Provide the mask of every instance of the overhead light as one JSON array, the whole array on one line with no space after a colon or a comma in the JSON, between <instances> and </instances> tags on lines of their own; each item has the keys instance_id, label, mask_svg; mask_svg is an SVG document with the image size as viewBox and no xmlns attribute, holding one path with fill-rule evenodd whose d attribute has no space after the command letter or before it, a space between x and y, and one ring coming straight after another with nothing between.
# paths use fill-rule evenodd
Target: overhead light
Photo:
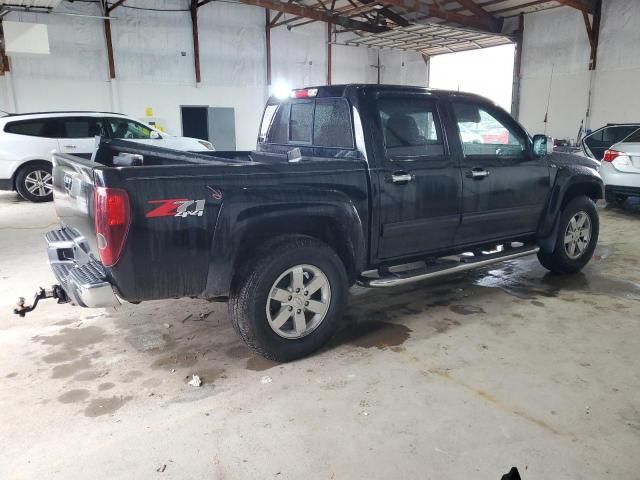
<instances>
[{"instance_id":1,"label":"overhead light","mask_svg":"<svg viewBox=\"0 0 640 480\"><path fill-rule=\"evenodd\" d=\"M282 100L289 98L290 93L291 89L290 85L283 81L277 81L272 87L272 93L277 99Z\"/></svg>"}]
</instances>

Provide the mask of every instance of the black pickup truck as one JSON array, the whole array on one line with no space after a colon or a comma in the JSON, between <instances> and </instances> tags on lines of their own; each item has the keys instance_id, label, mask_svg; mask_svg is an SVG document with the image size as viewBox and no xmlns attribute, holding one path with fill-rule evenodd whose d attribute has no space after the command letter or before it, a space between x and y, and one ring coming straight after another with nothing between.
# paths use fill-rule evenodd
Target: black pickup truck
<instances>
[{"instance_id":1,"label":"black pickup truck","mask_svg":"<svg viewBox=\"0 0 640 480\"><path fill-rule=\"evenodd\" d=\"M546 269L562 274L577 272L590 260L597 242L600 223L594 201L604 195L596 162L584 157L553 152L551 139L544 136L531 137L509 114L486 99L470 94L398 86L346 85L295 90L287 100L270 99L264 113L255 152L186 153L102 138L91 160L54 153L54 197L61 228L46 234L50 263L59 282L51 291L41 290L35 299L51 296L86 307L109 307L128 302L185 297L228 300L230 320L238 333L253 350L270 359L287 361L307 355L325 344L338 328L351 286L390 287L536 253ZM34 307L23 304L15 312L23 315Z\"/></svg>"}]
</instances>

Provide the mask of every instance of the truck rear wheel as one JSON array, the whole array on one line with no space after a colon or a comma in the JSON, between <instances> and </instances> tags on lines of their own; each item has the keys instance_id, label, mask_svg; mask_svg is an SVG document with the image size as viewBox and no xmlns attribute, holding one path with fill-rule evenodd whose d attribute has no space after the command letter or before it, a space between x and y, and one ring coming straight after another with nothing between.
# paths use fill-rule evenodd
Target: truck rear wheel
<instances>
[{"instance_id":1,"label":"truck rear wheel","mask_svg":"<svg viewBox=\"0 0 640 480\"><path fill-rule=\"evenodd\" d=\"M262 356L275 361L289 361L309 355L326 344L338 328L346 302L349 287L345 267L336 253L325 244L313 238L300 236L286 238L261 248L249 262L245 263L232 287L229 303L229 311L232 324L249 347Z\"/></svg>"},{"instance_id":2,"label":"truck rear wheel","mask_svg":"<svg viewBox=\"0 0 640 480\"><path fill-rule=\"evenodd\" d=\"M587 196L578 196L569 201L560 214L558 233L553 253L549 253L542 250L538 251L538 257L542 265L552 272L564 274L578 272L590 261L597 243L599 232L599 219L595 203Z\"/></svg>"}]
</instances>

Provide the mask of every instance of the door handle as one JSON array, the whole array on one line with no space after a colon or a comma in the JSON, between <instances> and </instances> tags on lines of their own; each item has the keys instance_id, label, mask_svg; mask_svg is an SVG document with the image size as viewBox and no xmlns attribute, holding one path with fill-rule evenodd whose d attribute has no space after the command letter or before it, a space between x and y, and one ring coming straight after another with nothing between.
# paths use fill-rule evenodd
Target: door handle
<instances>
[{"instance_id":1,"label":"door handle","mask_svg":"<svg viewBox=\"0 0 640 480\"><path fill-rule=\"evenodd\" d=\"M471 170L466 172L466 176L469 178L477 179L481 179L489 176L490 175L490 171L480 168L475 168Z\"/></svg>"},{"instance_id":2,"label":"door handle","mask_svg":"<svg viewBox=\"0 0 640 480\"><path fill-rule=\"evenodd\" d=\"M403 172L396 172L391 175L391 180L393 183L400 184L405 184L413 180L413 176L410 174Z\"/></svg>"}]
</instances>

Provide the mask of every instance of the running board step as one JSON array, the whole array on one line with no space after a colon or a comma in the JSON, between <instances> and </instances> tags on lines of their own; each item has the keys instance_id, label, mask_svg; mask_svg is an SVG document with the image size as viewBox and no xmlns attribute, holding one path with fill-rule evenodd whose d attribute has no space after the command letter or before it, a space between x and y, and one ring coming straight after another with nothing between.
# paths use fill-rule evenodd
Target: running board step
<instances>
[{"instance_id":1,"label":"running board step","mask_svg":"<svg viewBox=\"0 0 640 480\"><path fill-rule=\"evenodd\" d=\"M372 277L364 275L359 277L357 283L362 286L367 287L391 287L452 274L472 269L537 253L540 247L524 246L517 248L511 248L494 253L487 254L476 257L471 257L461 256L459 260L442 260L435 264L429 265L425 268L416 269L402 272L389 272L387 276L380 276Z\"/></svg>"}]
</instances>

